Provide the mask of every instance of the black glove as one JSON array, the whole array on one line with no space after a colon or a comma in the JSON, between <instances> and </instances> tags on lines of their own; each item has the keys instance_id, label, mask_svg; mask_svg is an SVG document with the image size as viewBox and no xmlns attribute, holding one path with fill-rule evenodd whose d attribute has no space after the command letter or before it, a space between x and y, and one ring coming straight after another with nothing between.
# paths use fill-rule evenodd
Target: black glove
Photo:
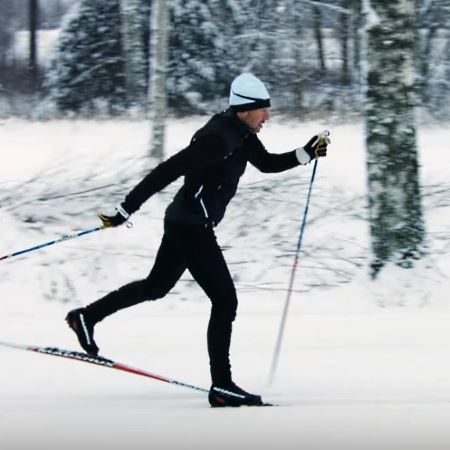
<instances>
[{"instance_id":1,"label":"black glove","mask_svg":"<svg viewBox=\"0 0 450 450\"><path fill-rule=\"evenodd\" d=\"M308 142L303 148L308 154L312 160L318 157L325 157L327 154L327 145L330 143L329 134L328 132L324 132L311 138Z\"/></svg>"},{"instance_id":2,"label":"black glove","mask_svg":"<svg viewBox=\"0 0 450 450\"><path fill-rule=\"evenodd\" d=\"M102 222L102 226L103 228L114 227L118 226L122 224L128 220L129 216L129 214L120 206L116 208L118 212L114 215L112 216L101 214L98 215L98 216Z\"/></svg>"}]
</instances>

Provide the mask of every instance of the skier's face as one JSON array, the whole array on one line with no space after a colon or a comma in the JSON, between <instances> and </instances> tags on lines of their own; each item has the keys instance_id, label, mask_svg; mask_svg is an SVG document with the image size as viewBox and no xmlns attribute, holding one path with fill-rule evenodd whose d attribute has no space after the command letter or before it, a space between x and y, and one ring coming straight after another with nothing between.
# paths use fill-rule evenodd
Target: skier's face
<instances>
[{"instance_id":1,"label":"skier's face","mask_svg":"<svg viewBox=\"0 0 450 450\"><path fill-rule=\"evenodd\" d=\"M260 108L255 110L247 111L238 113L239 118L244 122L252 129L254 133L258 133L262 129L263 125L269 118L269 112L267 108Z\"/></svg>"}]
</instances>

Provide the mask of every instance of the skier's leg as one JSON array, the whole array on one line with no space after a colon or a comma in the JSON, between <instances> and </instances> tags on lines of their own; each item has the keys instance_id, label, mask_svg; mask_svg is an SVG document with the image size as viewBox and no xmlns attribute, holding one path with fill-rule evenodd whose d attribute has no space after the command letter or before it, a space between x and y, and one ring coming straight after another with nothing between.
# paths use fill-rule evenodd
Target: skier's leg
<instances>
[{"instance_id":1,"label":"skier's leg","mask_svg":"<svg viewBox=\"0 0 450 450\"><path fill-rule=\"evenodd\" d=\"M195 225L170 224L168 234L171 240L184 257L188 269L197 283L199 284L211 301L211 314L207 334L211 373L213 383L222 384L231 382L231 371L229 357L229 352L232 330L232 323L235 319L238 301L234 284L223 255L212 228Z\"/></svg>"},{"instance_id":2,"label":"skier's leg","mask_svg":"<svg viewBox=\"0 0 450 450\"><path fill-rule=\"evenodd\" d=\"M80 308L70 311L66 317L66 321L75 333L82 348L89 354L97 354L99 350L94 339L94 327L96 323L117 311L148 300L153 300L165 296L180 278L186 267L184 260L169 241L166 235L164 235L152 269L149 275L146 279L133 282L123 286L84 308Z\"/></svg>"},{"instance_id":3,"label":"skier's leg","mask_svg":"<svg viewBox=\"0 0 450 450\"><path fill-rule=\"evenodd\" d=\"M248 393L235 384L232 379L231 368L229 354L232 330L232 323L235 319L238 301L234 284L221 250L217 242L213 229L197 226L178 225L174 224L170 232L171 239L184 255L189 271L211 300L211 314L207 332L212 384L208 398L211 405L215 407L222 406L262 405L261 396Z\"/></svg>"},{"instance_id":4,"label":"skier's leg","mask_svg":"<svg viewBox=\"0 0 450 450\"><path fill-rule=\"evenodd\" d=\"M120 310L140 303L149 300L155 300L164 297L174 286L186 269L186 264L184 260L170 242L166 235L164 234L153 266L147 278L129 283L110 293L86 307L86 313L89 317L91 321L95 323L112 314Z\"/></svg>"}]
</instances>

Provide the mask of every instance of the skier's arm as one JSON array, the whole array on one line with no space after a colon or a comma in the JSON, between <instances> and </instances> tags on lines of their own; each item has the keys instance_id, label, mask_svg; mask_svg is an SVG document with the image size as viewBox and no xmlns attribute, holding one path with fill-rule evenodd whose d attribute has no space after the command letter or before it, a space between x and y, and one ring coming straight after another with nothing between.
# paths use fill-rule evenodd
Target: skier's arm
<instances>
[{"instance_id":1,"label":"skier's arm","mask_svg":"<svg viewBox=\"0 0 450 450\"><path fill-rule=\"evenodd\" d=\"M123 203L117 208L118 212L115 216L99 215L104 227L116 226L125 222L131 214L138 210L145 201L181 176L194 173L224 158L227 154L228 150L224 141L216 136L203 136L198 139L194 138L188 147L182 150L158 165L149 173L127 194Z\"/></svg>"},{"instance_id":2,"label":"skier's arm","mask_svg":"<svg viewBox=\"0 0 450 450\"><path fill-rule=\"evenodd\" d=\"M153 195L163 189L178 178L201 170L210 165L224 158L228 152L224 142L220 139L214 136L203 136L200 138L194 139L188 147L182 150L158 165L148 174L130 191L121 205L124 209L130 215L140 208L141 205Z\"/></svg>"},{"instance_id":3,"label":"skier's arm","mask_svg":"<svg viewBox=\"0 0 450 450\"><path fill-rule=\"evenodd\" d=\"M278 154L269 153L256 136L249 137L249 161L258 169L263 172L270 173L281 172L290 169L299 165L305 165L317 157L322 157L326 156L327 150L327 144L330 142L328 136L325 137L321 135L312 137L304 147L301 147L289 152Z\"/></svg>"},{"instance_id":4,"label":"skier's arm","mask_svg":"<svg viewBox=\"0 0 450 450\"><path fill-rule=\"evenodd\" d=\"M248 139L247 143L248 147L248 158L249 162L262 172L269 173L281 172L293 168L300 164L299 160L297 159L296 150L278 154L270 153L266 150L256 135L251 135Z\"/></svg>"}]
</instances>

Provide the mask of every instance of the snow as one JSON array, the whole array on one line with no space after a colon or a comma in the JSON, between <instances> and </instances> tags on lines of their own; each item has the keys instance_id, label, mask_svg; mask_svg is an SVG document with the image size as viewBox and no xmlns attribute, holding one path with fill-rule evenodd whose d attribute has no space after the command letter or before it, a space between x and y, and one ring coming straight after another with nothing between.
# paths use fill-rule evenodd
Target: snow
<instances>
[{"instance_id":1,"label":"snow","mask_svg":"<svg viewBox=\"0 0 450 450\"><path fill-rule=\"evenodd\" d=\"M51 60L55 50L60 32L60 29L52 29L48 30L37 30L37 53L39 64L43 67L47 68L51 65ZM26 55L28 55L29 39L29 31L17 31L15 34L15 43L13 49L13 57L15 61L26 60Z\"/></svg>"},{"instance_id":2,"label":"snow","mask_svg":"<svg viewBox=\"0 0 450 450\"><path fill-rule=\"evenodd\" d=\"M363 0L363 9L365 16L366 23L365 26L369 29L375 27L379 25L381 21L377 13L374 9L371 4L371 0Z\"/></svg>"},{"instance_id":3,"label":"snow","mask_svg":"<svg viewBox=\"0 0 450 450\"><path fill-rule=\"evenodd\" d=\"M409 271L388 266L376 284L367 279L368 240L365 203L366 181L363 128L361 124L288 123L273 118L261 133L261 139L271 151L284 151L303 145L312 134L330 128L332 141L327 159L319 162L302 249L274 384L267 383L312 166L276 175L260 174L250 166L217 234L236 280L240 302L234 329L231 356L236 383L281 406L270 408L211 409L201 393L101 367L0 347L0 447L6 449L144 449L226 449L233 448L333 450L442 450L450 448L448 424L450 409L450 314L448 296L449 215L447 153L449 128L424 126L419 131L420 160L430 255ZM146 157L151 127L147 122L107 121L96 122L72 121L28 122L10 119L0 123L0 156L1 256L98 224L95 213L112 208L154 163ZM78 350L75 339L63 320L68 309L87 303L126 282L146 275L160 239L163 211L180 181L153 198L132 218L134 227L107 230L0 262L0 340ZM209 311L208 299L186 274L172 292L162 301L141 304L108 318L96 327L96 337L104 356L185 382L209 388L209 377L205 335ZM168 154L182 148L206 118L170 121L168 128Z\"/></svg>"}]
</instances>

